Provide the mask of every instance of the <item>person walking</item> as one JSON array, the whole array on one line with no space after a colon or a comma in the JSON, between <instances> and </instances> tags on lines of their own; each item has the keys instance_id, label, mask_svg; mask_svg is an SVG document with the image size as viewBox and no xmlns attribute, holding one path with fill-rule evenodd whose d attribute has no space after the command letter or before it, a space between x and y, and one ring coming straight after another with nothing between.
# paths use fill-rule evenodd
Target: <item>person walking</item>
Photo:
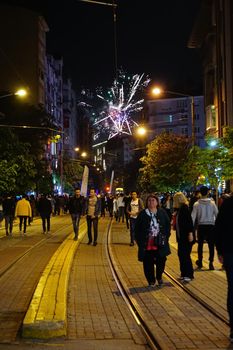
<instances>
[{"instance_id":1,"label":"person walking","mask_svg":"<svg viewBox=\"0 0 233 350\"><path fill-rule=\"evenodd\" d=\"M138 247L138 260L143 262L144 274L148 282L149 286L155 286L157 280L160 287L163 283L162 276L165 268L166 258L171 252L170 251L169 243L168 242L170 234L170 229L171 227L169 218L165 210L159 207L159 199L155 194L150 194L146 200L146 208L141 211L137 217L136 221L135 230L135 236ZM163 246L159 246L157 240L157 239L161 232L166 238ZM155 276L155 272L154 265L156 265L156 279Z\"/></svg>"},{"instance_id":2,"label":"person walking","mask_svg":"<svg viewBox=\"0 0 233 350\"><path fill-rule=\"evenodd\" d=\"M95 192L95 189L90 189L90 193L88 198L86 202L86 211L87 217L86 215L88 234L88 245L89 245L93 242L93 246L97 246L98 230L98 219L101 213L101 203L100 198L98 198ZM93 225L94 236L92 240L92 237L92 227Z\"/></svg>"},{"instance_id":3,"label":"person walking","mask_svg":"<svg viewBox=\"0 0 233 350\"><path fill-rule=\"evenodd\" d=\"M130 217L128 211L128 207L130 202L132 198L130 194L128 193L126 193L123 199L124 203L124 212L126 223L127 231L130 227Z\"/></svg>"},{"instance_id":4,"label":"person walking","mask_svg":"<svg viewBox=\"0 0 233 350\"><path fill-rule=\"evenodd\" d=\"M173 203L174 211L173 216L176 216L175 225L176 237L178 245L178 254L180 266L181 278L184 282L190 282L194 278L194 274L192 262L191 257L191 252L194 239L194 229L188 201L185 195L181 192L176 192L173 197Z\"/></svg>"},{"instance_id":5,"label":"person walking","mask_svg":"<svg viewBox=\"0 0 233 350\"><path fill-rule=\"evenodd\" d=\"M138 215L143 208L144 210L144 205L142 200L140 197L139 199L136 191L133 191L131 194L131 199L127 206L127 210L126 211L129 216L130 222L130 246L134 246L135 236L135 230L136 220Z\"/></svg>"},{"instance_id":6,"label":"person walking","mask_svg":"<svg viewBox=\"0 0 233 350\"><path fill-rule=\"evenodd\" d=\"M38 204L38 208L37 208L42 220L42 224L43 234L50 233L50 219L52 212L52 206L51 202L44 193L41 197L39 200Z\"/></svg>"},{"instance_id":7,"label":"person walking","mask_svg":"<svg viewBox=\"0 0 233 350\"><path fill-rule=\"evenodd\" d=\"M119 223L122 218L122 223L124 223L124 217L125 209L124 194L122 193L120 193L119 197L117 199L118 216L117 222L118 221Z\"/></svg>"},{"instance_id":8,"label":"person walking","mask_svg":"<svg viewBox=\"0 0 233 350\"><path fill-rule=\"evenodd\" d=\"M13 226L15 211L15 200L12 196L11 194L7 194L3 201L2 206L3 204L3 214L5 221L5 228L6 234L8 237L8 235L12 236Z\"/></svg>"},{"instance_id":9,"label":"person walking","mask_svg":"<svg viewBox=\"0 0 233 350\"><path fill-rule=\"evenodd\" d=\"M113 201L114 199L112 195L113 194L109 194L107 197L107 206L109 214L109 215L112 219L113 215Z\"/></svg>"},{"instance_id":10,"label":"person walking","mask_svg":"<svg viewBox=\"0 0 233 350\"><path fill-rule=\"evenodd\" d=\"M230 341L233 342L233 233L232 223L233 203L233 195L231 194L228 198L224 199L223 203L221 205L215 222L214 233L214 239L218 256L220 263L224 265L224 268L226 272L228 288L227 299L227 308L229 316L230 330Z\"/></svg>"},{"instance_id":11,"label":"person walking","mask_svg":"<svg viewBox=\"0 0 233 350\"><path fill-rule=\"evenodd\" d=\"M199 190L195 190L191 197L189 201L189 207L190 213L192 212L194 203L199 199L200 199L201 195Z\"/></svg>"},{"instance_id":12,"label":"person walking","mask_svg":"<svg viewBox=\"0 0 233 350\"><path fill-rule=\"evenodd\" d=\"M200 187L201 198L196 201L193 206L193 209L191 214L194 226L197 225L198 252L198 259L196 262L196 264L200 270L204 266L202 265L203 253L203 244L205 240L207 241L209 250L209 269L214 271L213 259L214 261L214 228L216 217L218 213L218 209L213 199L209 198L208 197L209 188L205 186Z\"/></svg>"},{"instance_id":13,"label":"person walking","mask_svg":"<svg viewBox=\"0 0 233 350\"><path fill-rule=\"evenodd\" d=\"M30 217L32 216L32 212L30 203L26 198L28 197L24 194L21 199L17 202L15 212L15 217L19 217L19 228L21 236L22 234L22 224L23 226L23 235L27 234L26 233L27 221L28 217Z\"/></svg>"},{"instance_id":14,"label":"person walking","mask_svg":"<svg viewBox=\"0 0 233 350\"><path fill-rule=\"evenodd\" d=\"M75 191L74 196L70 198L68 205L69 212L71 216L73 226L74 234L74 240L78 240L79 226L81 216L84 214L84 198L85 197L81 196L81 190L79 189L75 189Z\"/></svg>"},{"instance_id":15,"label":"person walking","mask_svg":"<svg viewBox=\"0 0 233 350\"><path fill-rule=\"evenodd\" d=\"M118 214L119 216L118 212L118 208L117 203L118 196L114 196L113 201L113 217L114 215L116 222L118 219Z\"/></svg>"},{"instance_id":16,"label":"person walking","mask_svg":"<svg viewBox=\"0 0 233 350\"><path fill-rule=\"evenodd\" d=\"M170 220L171 222L172 216L173 204L173 200L171 195L168 191L163 199L162 203L161 203L163 208L164 208L167 213Z\"/></svg>"}]
</instances>

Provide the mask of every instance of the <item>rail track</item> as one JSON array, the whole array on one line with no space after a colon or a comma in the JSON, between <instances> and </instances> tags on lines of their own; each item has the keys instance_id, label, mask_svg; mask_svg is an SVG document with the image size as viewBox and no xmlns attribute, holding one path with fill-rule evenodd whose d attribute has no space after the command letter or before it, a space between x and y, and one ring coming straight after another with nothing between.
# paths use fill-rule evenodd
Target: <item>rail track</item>
<instances>
[{"instance_id":1,"label":"rail track","mask_svg":"<svg viewBox=\"0 0 233 350\"><path fill-rule=\"evenodd\" d=\"M126 285L122 279L121 273L119 273L119 269L116 268L117 263L116 263L113 252L111 246L111 229L112 223L108 225L107 238L106 252L110 266L111 271L118 288L120 292L135 320L141 329L148 343L148 346L153 350L159 349L160 350L167 349L167 347L159 338L154 330L152 330L148 324L148 319L144 315L139 306L138 308L138 303L133 299L128 287ZM228 326L229 324L228 320L222 315L215 310L215 309L199 296L189 289L187 284L181 282L171 274L165 271L164 274L168 282L177 290L188 295L193 301L201 305L202 308L204 308L205 312L210 314L224 324Z\"/></svg>"}]
</instances>

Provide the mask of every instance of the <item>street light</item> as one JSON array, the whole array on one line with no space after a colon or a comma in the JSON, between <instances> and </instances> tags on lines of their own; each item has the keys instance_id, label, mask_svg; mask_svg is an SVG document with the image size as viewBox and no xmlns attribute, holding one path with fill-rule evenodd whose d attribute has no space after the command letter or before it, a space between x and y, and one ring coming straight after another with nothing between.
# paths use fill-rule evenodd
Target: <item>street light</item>
<instances>
[{"instance_id":1,"label":"street light","mask_svg":"<svg viewBox=\"0 0 233 350\"><path fill-rule=\"evenodd\" d=\"M18 90L17 91L13 93L3 94L5 95L0 95L0 99L6 98L7 97L17 95L15 96L24 97L27 95L27 91L24 89L20 89Z\"/></svg>"},{"instance_id":2,"label":"street light","mask_svg":"<svg viewBox=\"0 0 233 350\"><path fill-rule=\"evenodd\" d=\"M154 96L158 96L162 94L163 93L167 93L179 96L186 97L190 97L191 99L191 126L192 140L192 144L195 145L195 112L194 97L193 95L185 94L186 93L177 92L166 90L162 90L160 87L156 86L154 87L153 87L151 91Z\"/></svg>"},{"instance_id":3,"label":"street light","mask_svg":"<svg viewBox=\"0 0 233 350\"><path fill-rule=\"evenodd\" d=\"M147 129L143 126L138 126L138 128L136 130L137 135L140 136L145 136L147 132Z\"/></svg>"}]
</instances>

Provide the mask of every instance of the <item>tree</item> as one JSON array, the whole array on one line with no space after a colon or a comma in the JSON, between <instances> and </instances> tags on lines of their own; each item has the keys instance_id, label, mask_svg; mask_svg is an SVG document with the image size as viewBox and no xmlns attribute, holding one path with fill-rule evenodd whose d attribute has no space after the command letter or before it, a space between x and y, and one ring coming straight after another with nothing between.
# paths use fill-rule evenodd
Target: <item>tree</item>
<instances>
[{"instance_id":1,"label":"tree","mask_svg":"<svg viewBox=\"0 0 233 350\"><path fill-rule=\"evenodd\" d=\"M20 193L33 189L33 179L35 175L35 165L32 156L30 152L30 145L26 143L20 142L15 134L9 129L5 129L1 131L0 148L0 170L1 186L0 191L4 192L13 191Z\"/></svg>"},{"instance_id":2,"label":"tree","mask_svg":"<svg viewBox=\"0 0 233 350\"><path fill-rule=\"evenodd\" d=\"M0 193L9 192L14 191L15 189L17 172L18 166L17 164L13 164L10 166L7 161L8 160L0 160Z\"/></svg>"},{"instance_id":3,"label":"tree","mask_svg":"<svg viewBox=\"0 0 233 350\"><path fill-rule=\"evenodd\" d=\"M233 143L232 139L233 135L233 129L229 128L226 134L223 138L214 139L210 137L206 137L207 144L207 148L202 150L199 154L199 161L198 167L201 175L205 175L205 180L209 185L217 190L220 183L223 179L225 180L233 178Z\"/></svg>"},{"instance_id":4,"label":"tree","mask_svg":"<svg viewBox=\"0 0 233 350\"><path fill-rule=\"evenodd\" d=\"M73 193L73 189L77 186L80 181L81 181L83 172L83 168L78 161L67 159L69 158L64 158L63 164L64 168L63 176L64 184L64 191L68 193Z\"/></svg>"},{"instance_id":5,"label":"tree","mask_svg":"<svg viewBox=\"0 0 233 350\"><path fill-rule=\"evenodd\" d=\"M41 108L36 107L14 98L8 99L4 99L1 108L5 114L4 125L1 129L4 133L8 124L11 131L11 135L17 135L17 139L20 144L27 144L27 149L21 150L25 161L28 157L27 153L30 148L30 158L33 163L32 167L28 163L29 170L23 177L23 184L27 181L29 181L27 185L29 190L36 190L37 193L44 192L48 193L53 191L52 177L49 171L49 161L46 157L45 151L45 147L48 143L49 138L57 128L54 125L52 121L52 116L47 113ZM3 141L5 148L8 141L6 137ZM30 173L30 169L33 169L34 174ZM23 165L27 168L27 164ZM19 163L20 159L18 159Z\"/></svg>"},{"instance_id":6,"label":"tree","mask_svg":"<svg viewBox=\"0 0 233 350\"><path fill-rule=\"evenodd\" d=\"M188 138L174 134L161 133L147 146L147 153L141 160L144 166L140 170L140 185L143 190L150 191L169 191L179 189L191 183L193 174L190 170L190 141Z\"/></svg>"}]
</instances>

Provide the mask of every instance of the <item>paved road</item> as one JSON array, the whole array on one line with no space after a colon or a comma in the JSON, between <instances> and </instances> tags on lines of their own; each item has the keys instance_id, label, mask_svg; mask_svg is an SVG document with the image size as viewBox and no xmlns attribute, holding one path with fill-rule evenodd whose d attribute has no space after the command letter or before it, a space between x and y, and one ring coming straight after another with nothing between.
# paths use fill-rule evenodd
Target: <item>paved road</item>
<instances>
[{"instance_id":1,"label":"paved road","mask_svg":"<svg viewBox=\"0 0 233 350\"><path fill-rule=\"evenodd\" d=\"M100 219L98 243L96 247L87 245L87 235L78 246L73 262L70 277L68 291L67 337L43 342L37 342L30 340L23 340L19 336L12 340L9 346L3 342L9 342L6 337L2 337L0 349L22 349L35 348L40 350L52 347L57 349L64 348L69 350L78 349L141 349L147 349L144 338L135 323L117 289L111 273L106 255L106 233L109 219ZM144 315L150 327L158 337L164 349L209 349L233 349L228 340L228 327L204 310L202 306L182 291L176 288L165 277L165 285L161 288L149 289L142 270L142 264L137 261L137 246L129 247L129 233L124 224L113 222L111 234L111 249L119 274L123 277L125 286L134 302ZM208 263L207 245L205 245L204 260L204 269L200 271L195 270L195 279L187 286L194 292L224 315L227 317L226 308L226 280L224 271L221 271L221 265L215 260L216 271L207 271ZM6 300L13 300L12 291L17 287L18 297L15 304L17 308L13 310L13 319L16 318L17 312L25 312L25 308L21 308L22 303L21 290L17 286L21 277L15 277L10 284L6 279L2 288L0 306L0 315L4 310L4 305L8 305L6 309L11 310ZM3 238L0 242L0 267L11 248L9 242L14 242L15 250L24 248L29 241L28 237L24 240ZM179 276L179 266L177 256L174 233L171 238L172 253L168 258L166 266L167 271L177 277ZM64 224L72 232L69 215L58 218L53 218L53 226L55 231ZM28 277L33 271L33 267L23 266L18 266L21 275L25 275L24 281L26 293ZM36 231L31 240L36 242L41 236L39 225L35 222L30 230ZM11 318L7 319L1 318L0 323L0 334L2 334L3 325L11 322ZM196 244L193 249L193 261L196 261ZM41 257L45 254L41 250Z\"/></svg>"}]
</instances>

